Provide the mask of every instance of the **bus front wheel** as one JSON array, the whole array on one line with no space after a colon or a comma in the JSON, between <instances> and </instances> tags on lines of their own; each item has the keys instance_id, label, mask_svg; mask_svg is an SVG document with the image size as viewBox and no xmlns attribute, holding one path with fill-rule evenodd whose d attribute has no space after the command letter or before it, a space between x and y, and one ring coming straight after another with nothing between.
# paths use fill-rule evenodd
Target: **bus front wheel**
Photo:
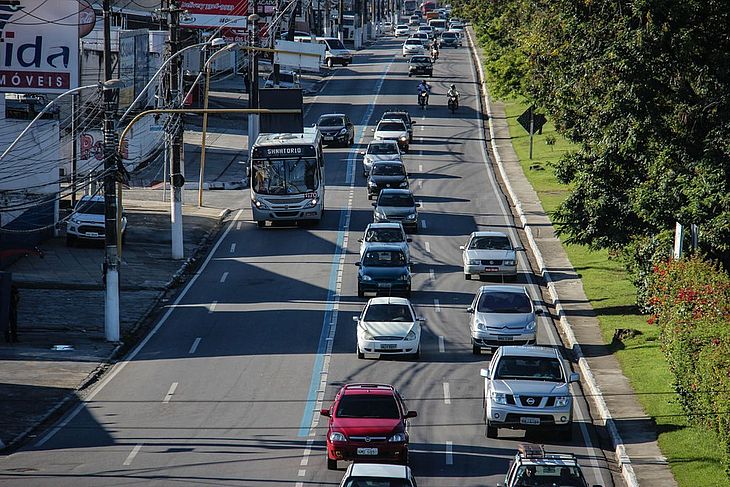
<instances>
[{"instance_id":1,"label":"bus front wheel","mask_svg":"<svg viewBox=\"0 0 730 487\"><path fill-rule=\"evenodd\" d=\"M258 227L261 228L265 227L266 225L266 221L264 220L260 220L256 222Z\"/></svg>"}]
</instances>

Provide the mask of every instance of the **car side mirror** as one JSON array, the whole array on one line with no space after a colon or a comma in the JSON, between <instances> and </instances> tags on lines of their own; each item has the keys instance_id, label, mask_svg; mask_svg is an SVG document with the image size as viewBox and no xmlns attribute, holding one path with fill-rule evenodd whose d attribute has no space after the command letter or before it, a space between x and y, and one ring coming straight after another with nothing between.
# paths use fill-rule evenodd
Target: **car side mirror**
<instances>
[{"instance_id":1,"label":"car side mirror","mask_svg":"<svg viewBox=\"0 0 730 487\"><path fill-rule=\"evenodd\" d=\"M412 410L410 411L408 411L405 416L405 419L408 419L417 417L417 412Z\"/></svg>"},{"instance_id":2,"label":"car side mirror","mask_svg":"<svg viewBox=\"0 0 730 487\"><path fill-rule=\"evenodd\" d=\"M570 374L569 378L569 382L579 382L580 380L580 374L575 372L574 372Z\"/></svg>"},{"instance_id":3,"label":"car side mirror","mask_svg":"<svg viewBox=\"0 0 730 487\"><path fill-rule=\"evenodd\" d=\"M470 306L466 309L467 313L472 313L474 312L474 308L471 306Z\"/></svg>"},{"instance_id":4,"label":"car side mirror","mask_svg":"<svg viewBox=\"0 0 730 487\"><path fill-rule=\"evenodd\" d=\"M316 124L313 124L310 126L315 127L316 127Z\"/></svg>"},{"instance_id":5,"label":"car side mirror","mask_svg":"<svg viewBox=\"0 0 730 487\"><path fill-rule=\"evenodd\" d=\"M489 376L489 370L487 369L482 368L480 371L480 376L485 377L483 378L488 378Z\"/></svg>"},{"instance_id":6,"label":"car side mirror","mask_svg":"<svg viewBox=\"0 0 730 487\"><path fill-rule=\"evenodd\" d=\"M353 264L356 265L354 266L361 267L361 262L357 262Z\"/></svg>"},{"instance_id":7,"label":"car side mirror","mask_svg":"<svg viewBox=\"0 0 730 487\"><path fill-rule=\"evenodd\" d=\"M376 201L375 203L374 201L372 204L373 207L376 207L377 205Z\"/></svg>"},{"instance_id":8,"label":"car side mirror","mask_svg":"<svg viewBox=\"0 0 730 487\"><path fill-rule=\"evenodd\" d=\"M463 245L458 248L463 251L464 249L465 251L465 245L464 247Z\"/></svg>"},{"instance_id":9,"label":"car side mirror","mask_svg":"<svg viewBox=\"0 0 730 487\"><path fill-rule=\"evenodd\" d=\"M525 248L523 247L515 247L513 250L516 252L525 251Z\"/></svg>"},{"instance_id":10,"label":"car side mirror","mask_svg":"<svg viewBox=\"0 0 730 487\"><path fill-rule=\"evenodd\" d=\"M357 323L358 321L359 323L359 318L358 316L354 316L353 315L352 320Z\"/></svg>"},{"instance_id":11,"label":"car side mirror","mask_svg":"<svg viewBox=\"0 0 730 487\"><path fill-rule=\"evenodd\" d=\"M419 207L422 205L420 203L416 203L415 206L415 207Z\"/></svg>"},{"instance_id":12,"label":"car side mirror","mask_svg":"<svg viewBox=\"0 0 730 487\"><path fill-rule=\"evenodd\" d=\"M421 323L426 323L426 319L423 317L417 317L416 320Z\"/></svg>"},{"instance_id":13,"label":"car side mirror","mask_svg":"<svg viewBox=\"0 0 730 487\"><path fill-rule=\"evenodd\" d=\"M413 125L417 124L417 121L416 120L412 120L411 123Z\"/></svg>"},{"instance_id":14,"label":"car side mirror","mask_svg":"<svg viewBox=\"0 0 730 487\"><path fill-rule=\"evenodd\" d=\"M411 241L412 243L413 239L409 237L405 239L407 240L406 241L410 243Z\"/></svg>"},{"instance_id":15,"label":"car side mirror","mask_svg":"<svg viewBox=\"0 0 730 487\"><path fill-rule=\"evenodd\" d=\"M373 128L371 128L371 132L375 132L375 129Z\"/></svg>"},{"instance_id":16,"label":"car side mirror","mask_svg":"<svg viewBox=\"0 0 730 487\"><path fill-rule=\"evenodd\" d=\"M544 314L544 310L541 308L539 308L535 310L535 314L538 315L542 315Z\"/></svg>"},{"instance_id":17,"label":"car side mirror","mask_svg":"<svg viewBox=\"0 0 730 487\"><path fill-rule=\"evenodd\" d=\"M366 151L362 150L363 151L359 151L359 154L364 156L366 153Z\"/></svg>"},{"instance_id":18,"label":"car side mirror","mask_svg":"<svg viewBox=\"0 0 730 487\"><path fill-rule=\"evenodd\" d=\"M363 242L363 238L359 238L361 239L358 239L358 242Z\"/></svg>"},{"instance_id":19,"label":"car side mirror","mask_svg":"<svg viewBox=\"0 0 730 487\"><path fill-rule=\"evenodd\" d=\"M329 409L322 409L320 410L320 414L321 416L330 417L331 415Z\"/></svg>"}]
</instances>

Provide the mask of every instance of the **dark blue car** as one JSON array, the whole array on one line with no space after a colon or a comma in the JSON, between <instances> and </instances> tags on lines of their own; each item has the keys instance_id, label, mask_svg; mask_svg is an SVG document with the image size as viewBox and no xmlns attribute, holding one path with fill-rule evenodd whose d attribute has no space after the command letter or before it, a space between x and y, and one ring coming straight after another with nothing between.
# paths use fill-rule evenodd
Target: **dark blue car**
<instances>
[{"instance_id":1,"label":"dark blue car","mask_svg":"<svg viewBox=\"0 0 730 487\"><path fill-rule=\"evenodd\" d=\"M389 295L396 294L402 294L409 298L411 290L411 276L408 259L399 245L379 243L374 243L367 246L363 252L360 261L354 264L359 267L358 278L358 297L364 297L364 292L372 292Z\"/></svg>"}]
</instances>

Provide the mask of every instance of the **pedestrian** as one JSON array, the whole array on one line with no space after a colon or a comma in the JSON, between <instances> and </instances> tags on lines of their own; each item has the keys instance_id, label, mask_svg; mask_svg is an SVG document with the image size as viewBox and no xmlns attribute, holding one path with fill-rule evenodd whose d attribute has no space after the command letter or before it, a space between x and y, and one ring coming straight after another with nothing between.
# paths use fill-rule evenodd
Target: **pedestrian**
<instances>
[{"instance_id":1,"label":"pedestrian","mask_svg":"<svg viewBox=\"0 0 730 487\"><path fill-rule=\"evenodd\" d=\"M12 283L11 290L9 312L9 326L5 336L6 342L18 343L17 328L17 323L18 305L20 300L19 291L16 285Z\"/></svg>"}]
</instances>

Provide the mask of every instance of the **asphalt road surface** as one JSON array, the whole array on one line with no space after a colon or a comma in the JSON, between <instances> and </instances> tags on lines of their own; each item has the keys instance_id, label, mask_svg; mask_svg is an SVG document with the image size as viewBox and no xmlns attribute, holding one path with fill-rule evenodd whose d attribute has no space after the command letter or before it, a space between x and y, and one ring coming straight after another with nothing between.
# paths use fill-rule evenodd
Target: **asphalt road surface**
<instances>
[{"instance_id":1,"label":"asphalt road surface","mask_svg":"<svg viewBox=\"0 0 730 487\"><path fill-rule=\"evenodd\" d=\"M465 310L481 282L462 278L460 245L476 229L501 229L517 237L511 215L488 164L478 112L477 87L468 49L443 50L435 67L430 107L420 111L416 102L417 78L409 78L399 41L386 39L358 53L355 64L337 70L307 110L305 121L308 125L324 112L346 112L357 125L356 148L326 150L327 212L318 228L274 227L259 229L251 220L247 191L241 193L240 208L201 269L147 339L125 361L118 364L78 408L23 449L0 461L0 484L5 486L198 485L338 485L346 463L341 462L340 472L327 471L324 446L326 425L316 412L331 401L339 385L350 382L394 383L418 415L411 423L411 464L420 486L492 486L501 481L523 432L500 430L499 440L485 439L481 401L484 386L478 370L486 366L489 356L472 356ZM425 320L421 360L356 359L353 317L366 304L356 293L358 239L372 216L358 153L373 136L370 130L386 107L408 107L417 122L414 143L405 159L414 192L421 203L421 227L411 246L414 261L413 302ZM528 437L555 451L576 453L591 484L614 485L588 416L579 386L573 392L579 397L573 442L553 444L551 437ZM540 317L538 340L542 345L560 343L549 317ZM520 278L538 303L541 296L530 275L526 255L520 255ZM446 108L446 90L453 81L462 94L460 109L453 116Z\"/></svg>"}]
</instances>

